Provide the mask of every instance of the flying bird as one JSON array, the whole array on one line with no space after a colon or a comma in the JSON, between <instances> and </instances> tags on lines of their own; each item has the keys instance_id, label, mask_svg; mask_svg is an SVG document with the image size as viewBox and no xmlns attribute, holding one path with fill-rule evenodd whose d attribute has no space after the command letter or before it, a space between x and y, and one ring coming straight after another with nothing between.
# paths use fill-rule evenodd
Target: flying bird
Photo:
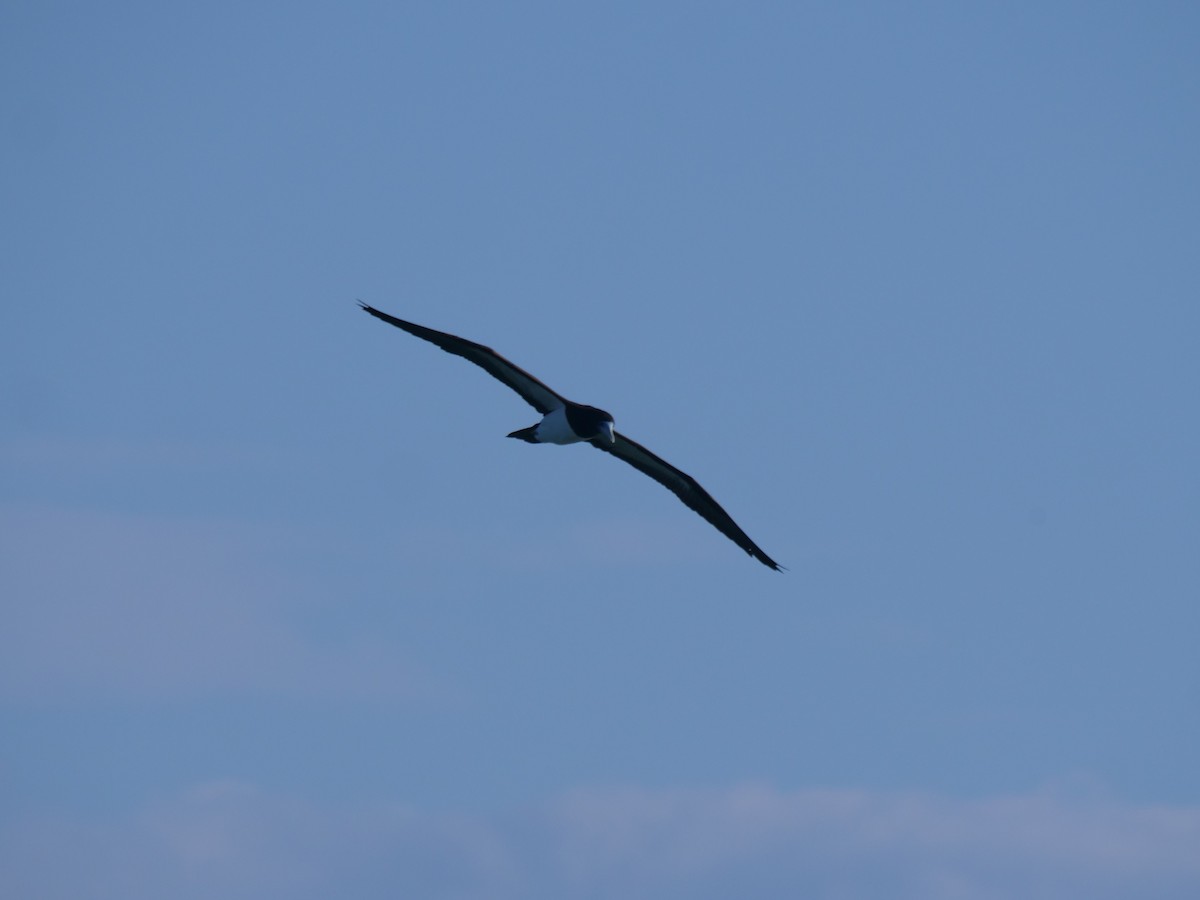
<instances>
[{"instance_id":1,"label":"flying bird","mask_svg":"<svg viewBox=\"0 0 1200 900\"><path fill-rule=\"evenodd\" d=\"M567 400L531 375L486 346L393 317L360 301L361 308L371 315L477 365L516 392L544 417L537 424L512 432L507 436L535 444L542 443L565 444L585 442L625 462L659 482L746 552L773 570L780 571L781 567L756 545L704 488L689 475L672 466L636 442L614 431L614 419L607 411Z\"/></svg>"}]
</instances>

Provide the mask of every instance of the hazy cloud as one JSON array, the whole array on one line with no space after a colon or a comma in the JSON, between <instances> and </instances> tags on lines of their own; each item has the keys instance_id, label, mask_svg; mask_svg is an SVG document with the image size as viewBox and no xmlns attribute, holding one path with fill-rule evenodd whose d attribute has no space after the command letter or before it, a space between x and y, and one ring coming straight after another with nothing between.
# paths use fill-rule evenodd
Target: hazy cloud
<instances>
[{"instance_id":1,"label":"hazy cloud","mask_svg":"<svg viewBox=\"0 0 1200 900\"><path fill-rule=\"evenodd\" d=\"M334 602L283 565L285 555L304 551L302 538L243 523L29 506L0 509L0 564L4 568L6 599L0 610L0 690L8 699L35 700L80 696L123 699L208 696L226 692L344 699L412 696L432 689L424 674L399 659L393 649L361 632L336 639L301 626L312 606Z\"/></svg>"},{"instance_id":2,"label":"hazy cloud","mask_svg":"<svg viewBox=\"0 0 1200 900\"><path fill-rule=\"evenodd\" d=\"M437 814L390 803L364 807L322 807L234 782L198 786L119 820L86 823L46 820L13 823L4 831L0 854L0 885L7 896L156 898L161 897L307 897L556 898L720 897L963 900L990 898L1191 898L1200 890L1200 809L1127 806L1047 792L970 801L920 794L827 790L785 792L758 785L706 791L584 790L568 793L536 808L488 815Z\"/></svg>"}]
</instances>

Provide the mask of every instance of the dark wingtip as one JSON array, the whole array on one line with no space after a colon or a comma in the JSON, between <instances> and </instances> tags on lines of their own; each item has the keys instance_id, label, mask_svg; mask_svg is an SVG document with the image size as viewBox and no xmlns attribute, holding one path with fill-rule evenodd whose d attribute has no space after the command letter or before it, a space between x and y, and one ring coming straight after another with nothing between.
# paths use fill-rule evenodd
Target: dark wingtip
<instances>
[{"instance_id":1,"label":"dark wingtip","mask_svg":"<svg viewBox=\"0 0 1200 900\"><path fill-rule=\"evenodd\" d=\"M753 557L757 559L769 568L777 572L783 572L788 571L786 567L780 565L760 551L756 553L752 550L746 551Z\"/></svg>"}]
</instances>

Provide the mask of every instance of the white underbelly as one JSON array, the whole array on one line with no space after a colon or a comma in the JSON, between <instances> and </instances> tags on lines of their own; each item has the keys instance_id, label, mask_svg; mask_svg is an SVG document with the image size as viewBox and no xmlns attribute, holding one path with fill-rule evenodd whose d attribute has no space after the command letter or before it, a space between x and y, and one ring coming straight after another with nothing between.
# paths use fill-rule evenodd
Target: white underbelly
<instances>
[{"instance_id":1,"label":"white underbelly","mask_svg":"<svg viewBox=\"0 0 1200 900\"><path fill-rule=\"evenodd\" d=\"M561 407L546 414L537 427L536 435L539 442L559 444L566 444L578 442L585 440L573 432L567 419L565 408Z\"/></svg>"}]
</instances>

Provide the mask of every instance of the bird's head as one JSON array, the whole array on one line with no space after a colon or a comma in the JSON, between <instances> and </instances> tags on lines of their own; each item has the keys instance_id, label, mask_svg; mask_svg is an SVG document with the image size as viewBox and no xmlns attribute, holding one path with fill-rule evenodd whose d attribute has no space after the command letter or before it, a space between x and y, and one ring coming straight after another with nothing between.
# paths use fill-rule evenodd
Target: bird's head
<instances>
[{"instance_id":1,"label":"bird's head","mask_svg":"<svg viewBox=\"0 0 1200 900\"><path fill-rule=\"evenodd\" d=\"M613 424L613 419L609 418L600 422L598 426L598 433L596 439L610 446L614 445L615 439Z\"/></svg>"},{"instance_id":2,"label":"bird's head","mask_svg":"<svg viewBox=\"0 0 1200 900\"><path fill-rule=\"evenodd\" d=\"M571 426L575 433L582 439L594 442L598 445L612 446L615 441L613 426L613 418L611 414L599 408L583 405L573 405L568 414L571 419Z\"/></svg>"}]
</instances>

